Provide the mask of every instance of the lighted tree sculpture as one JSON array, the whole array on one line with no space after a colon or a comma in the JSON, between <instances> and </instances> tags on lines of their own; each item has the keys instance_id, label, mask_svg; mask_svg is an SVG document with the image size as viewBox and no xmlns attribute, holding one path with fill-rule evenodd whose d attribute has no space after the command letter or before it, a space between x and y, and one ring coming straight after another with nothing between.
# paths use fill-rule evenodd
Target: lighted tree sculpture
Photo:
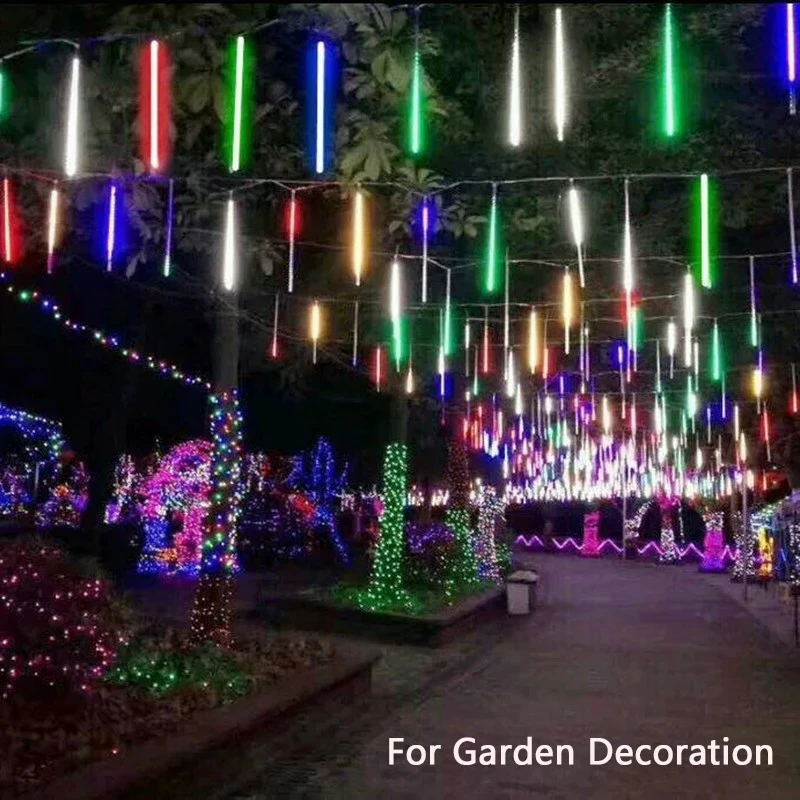
<instances>
[{"instance_id":1,"label":"lighted tree sculpture","mask_svg":"<svg viewBox=\"0 0 800 800\"><path fill-rule=\"evenodd\" d=\"M459 588L468 588L478 581L477 565L470 521L468 464L465 443L462 435L457 430L450 439L448 455L449 505L445 515L445 523L454 533L456 547L448 578L445 583L445 591L448 597L452 597Z\"/></svg>"}]
</instances>

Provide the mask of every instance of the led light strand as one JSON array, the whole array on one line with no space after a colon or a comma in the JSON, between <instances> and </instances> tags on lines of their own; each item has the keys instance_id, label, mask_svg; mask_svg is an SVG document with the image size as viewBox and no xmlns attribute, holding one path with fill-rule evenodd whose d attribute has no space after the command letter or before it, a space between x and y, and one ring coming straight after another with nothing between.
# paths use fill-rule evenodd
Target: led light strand
<instances>
[{"instance_id":1,"label":"led light strand","mask_svg":"<svg viewBox=\"0 0 800 800\"><path fill-rule=\"evenodd\" d=\"M554 120L558 141L563 142L567 113L567 98L565 52L562 13L562 8L556 7L554 17Z\"/></svg>"},{"instance_id":2,"label":"led light strand","mask_svg":"<svg viewBox=\"0 0 800 800\"><path fill-rule=\"evenodd\" d=\"M423 127L424 121L423 117L422 76L421 58L419 42L419 8L416 9L414 40L414 49L411 73L410 92L409 148L411 155L419 157L423 148Z\"/></svg>"},{"instance_id":3,"label":"led light strand","mask_svg":"<svg viewBox=\"0 0 800 800\"><path fill-rule=\"evenodd\" d=\"M325 94L326 72L326 45L321 39L316 42L316 102L315 106L316 114L315 120L316 124L315 129L315 170L318 175L325 172L325 151L326 147L325 134L325 107L326 99Z\"/></svg>"},{"instance_id":4,"label":"led light strand","mask_svg":"<svg viewBox=\"0 0 800 800\"><path fill-rule=\"evenodd\" d=\"M787 53L787 77L789 84L789 111L790 115L796 115L796 88L795 84L797 77L796 44L795 12L794 3L786 3L786 31Z\"/></svg>"},{"instance_id":5,"label":"led light strand","mask_svg":"<svg viewBox=\"0 0 800 800\"><path fill-rule=\"evenodd\" d=\"M107 227L106 250L106 267L108 273L112 270L115 252L116 234L117 198L117 187L113 182L110 187Z\"/></svg>"},{"instance_id":6,"label":"led light strand","mask_svg":"<svg viewBox=\"0 0 800 800\"><path fill-rule=\"evenodd\" d=\"M355 281L356 286L360 286L364 267L366 243L365 224L365 199L361 189L357 189L354 197L353 212L352 264Z\"/></svg>"},{"instance_id":7,"label":"led light strand","mask_svg":"<svg viewBox=\"0 0 800 800\"><path fill-rule=\"evenodd\" d=\"M529 369L532 374L535 374L538 364L538 353L539 349L538 342L538 330L537 313L534 307L530 312L529 325L528 354Z\"/></svg>"},{"instance_id":8,"label":"led light strand","mask_svg":"<svg viewBox=\"0 0 800 800\"><path fill-rule=\"evenodd\" d=\"M486 259L486 274L485 289L488 294L492 294L497 291L498 247L498 219L497 196L497 185L493 184L492 195L489 216L488 245Z\"/></svg>"},{"instance_id":9,"label":"led light strand","mask_svg":"<svg viewBox=\"0 0 800 800\"><path fill-rule=\"evenodd\" d=\"M428 295L428 242L430 223L430 211L428 198L427 197L422 200L421 211L422 243L422 287L421 298L423 303L427 303Z\"/></svg>"},{"instance_id":10,"label":"led light strand","mask_svg":"<svg viewBox=\"0 0 800 800\"><path fill-rule=\"evenodd\" d=\"M750 290L750 343L753 348L758 347L758 332L754 275L754 258L751 254L749 258Z\"/></svg>"},{"instance_id":11,"label":"led light strand","mask_svg":"<svg viewBox=\"0 0 800 800\"><path fill-rule=\"evenodd\" d=\"M664 26L664 72L663 76L664 84L663 88L664 94L664 132L667 137L674 137L677 132L677 122L675 88L674 59L674 40L673 21L671 4L667 3L665 7Z\"/></svg>"},{"instance_id":12,"label":"led light strand","mask_svg":"<svg viewBox=\"0 0 800 800\"><path fill-rule=\"evenodd\" d=\"M149 132L150 142L150 149L149 158L151 171L159 171L161 163L159 148L159 41L151 40L149 48L149 67L150 89L149 118L150 128Z\"/></svg>"},{"instance_id":13,"label":"led light strand","mask_svg":"<svg viewBox=\"0 0 800 800\"><path fill-rule=\"evenodd\" d=\"M509 130L508 135L511 147L518 147L522 142L521 99L521 74L520 51L519 19L520 9L518 4L515 9L514 28L511 56L509 90Z\"/></svg>"},{"instance_id":14,"label":"led light strand","mask_svg":"<svg viewBox=\"0 0 800 800\"><path fill-rule=\"evenodd\" d=\"M312 304L310 312L310 336L312 343L312 363L316 365L317 361L318 345L321 329L321 318L319 302L315 300Z\"/></svg>"},{"instance_id":15,"label":"led light strand","mask_svg":"<svg viewBox=\"0 0 800 800\"><path fill-rule=\"evenodd\" d=\"M234 91L233 113L230 162L230 172L236 172L240 171L242 160L242 134L243 100L245 56L245 37L240 35L236 37L235 44ZM317 172L324 171L318 168Z\"/></svg>"},{"instance_id":16,"label":"led light strand","mask_svg":"<svg viewBox=\"0 0 800 800\"><path fill-rule=\"evenodd\" d=\"M69 177L74 177L78 169L79 106L80 60L76 54L72 59L71 67L67 113L65 153L65 174Z\"/></svg>"},{"instance_id":17,"label":"led light strand","mask_svg":"<svg viewBox=\"0 0 800 800\"><path fill-rule=\"evenodd\" d=\"M359 324L359 302L357 299L354 304L353 342L352 353L352 365L357 367L358 359Z\"/></svg>"},{"instance_id":18,"label":"led light strand","mask_svg":"<svg viewBox=\"0 0 800 800\"><path fill-rule=\"evenodd\" d=\"M451 289L451 269L446 269L446 289L444 318L443 343L445 355L448 356L452 353L453 344L452 339L452 312Z\"/></svg>"},{"instance_id":19,"label":"led light strand","mask_svg":"<svg viewBox=\"0 0 800 800\"><path fill-rule=\"evenodd\" d=\"M584 262L583 258L584 228L580 202L580 197L578 192L571 180L568 194L571 225L573 241L575 245L577 254L580 288L585 288Z\"/></svg>"},{"instance_id":20,"label":"led light strand","mask_svg":"<svg viewBox=\"0 0 800 800\"><path fill-rule=\"evenodd\" d=\"M6 272L0 272L0 280L7 285L7 293L20 303L29 306L33 305L45 312L69 331L86 334L91 341L119 354L129 362L141 365L163 376L175 379L186 385L199 386L209 389L211 385L206 379L185 373L176 365L147 354L143 354L136 350L122 346L118 337L66 317L57 303L50 298L43 295L37 290L18 289Z\"/></svg>"},{"instance_id":21,"label":"led light strand","mask_svg":"<svg viewBox=\"0 0 800 800\"><path fill-rule=\"evenodd\" d=\"M163 264L163 276L166 278L170 277L171 271L172 246L173 240L174 208L174 182L171 178L168 183L168 193L166 215L167 215L166 224L165 249Z\"/></svg>"},{"instance_id":22,"label":"led light strand","mask_svg":"<svg viewBox=\"0 0 800 800\"><path fill-rule=\"evenodd\" d=\"M796 233L794 209L793 194L793 170L791 167L787 169L787 195L789 230L790 250L791 268L791 276L793 285L798 285L798 260L796 240Z\"/></svg>"},{"instance_id":23,"label":"led light strand","mask_svg":"<svg viewBox=\"0 0 800 800\"><path fill-rule=\"evenodd\" d=\"M235 203L232 192L228 196L226 211L226 223L225 227L222 281L224 289L229 292L235 290L237 279L237 266L236 262L237 258L236 247L236 214Z\"/></svg>"},{"instance_id":24,"label":"led light strand","mask_svg":"<svg viewBox=\"0 0 800 800\"><path fill-rule=\"evenodd\" d=\"M711 288L712 284L711 267L710 238L709 183L707 174L703 173L700 177L700 237L701 285L705 288Z\"/></svg>"},{"instance_id":25,"label":"led light strand","mask_svg":"<svg viewBox=\"0 0 800 800\"><path fill-rule=\"evenodd\" d=\"M57 241L59 208L60 199L57 185L54 185L51 189L49 197L48 226L47 251L47 273L52 274L54 268L55 250Z\"/></svg>"},{"instance_id":26,"label":"led light strand","mask_svg":"<svg viewBox=\"0 0 800 800\"><path fill-rule=\"evenodd\" d=\"M279 320L280 298L280 292L276 291L274 307L272 333L271 348L271 356L274 360L278 358L278 340Z\"/></svg>"}]
</instances>

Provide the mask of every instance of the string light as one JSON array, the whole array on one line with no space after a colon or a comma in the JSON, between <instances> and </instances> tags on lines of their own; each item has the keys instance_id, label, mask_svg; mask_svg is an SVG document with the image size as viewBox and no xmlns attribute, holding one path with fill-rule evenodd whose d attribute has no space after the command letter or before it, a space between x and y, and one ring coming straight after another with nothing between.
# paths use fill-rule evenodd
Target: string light
<instances>
[{"instance_id":1,"label":"string light","mask_svg":"<svg viewBox=\"0 0 800 800\"><path fill-rule=\"evenodd\" d=\"M237 258L236 247L236 215L235 202L230 192L227 204L224 244L223 271L222 277L224 289L230 292L234 290L237 282L237 266L236 262Z\"/></svg>"},{"instance_id":2,"label":"string light","mask_svg":"<svg viewBox=\"0 0 800 800\"><path fill-rule=\"evenodd\" d=\"M113 182L110 187L108 211L106 247L106 268L109 273L112 270L115 252L116 238L117 198L117 187Z\"/></svg>"},{"instance_id":3,"label":"string light","mask_svg":"<svg viewBox=\"0 0 800 800\"><path fill-rule=\"evenodd\" d=\"M519 19L520 9L518 4L515 11L510 70L509 95L509 144L513 147L518 147L522 142L521 104L521 72Z\"/></svg>"},{"instance_id":4,"label":"string light","mask_svg":"<svg viewBox=\"0 0 800 800\"><path fill-rule=\"evenodd\" d=\"M797 391L796 370L794 361L791 365L792 387L792 391L791 406L793 415L798 413L798 396Z\"/></svg>"},{"instance_id":5,"label":"string light","mask_svg":"<svg viewBox=\"0 0 800 800\"><path fill-rule=\"evenodd\" d=\"M538 364L538 354L539 350L537 313L535 309L531 309L529 319L528 354L529 367L532 374L536 371Z\"/></svg>"},{"instance_id":6,"label":"string light","mask_svg":"<svg viewBox=\"0 0 800 800\"><path fill-rule=\"evenodd\" d=\"M90 341L116 353L132 363L141 365L165 377L169 377L188 385L210 388L210 384L203 378L185 373L176 365L122 345L118 337L101 330L76 321L65 316L58 304L52 299L42 295L37 290L17 289L6 272L0 272L0 280L7 285L7 293L20 303L26 305L34 305L71 332L86 334Z\"/></svg>"},{"instance_id":7,"label":"string light","mask_svg":"<svg viewBox=\"0 0 800 800\"><path fill-rule=\"evenodd\" d=\"M382 347L378 345L375 349L374 358L374 374L377 393L381 391L383 375L384 371L383 366L383 351Z\"/></svg>"},{"instance_id":8,"label":"string light","mask_svg":"<svg viewBox=\"0 0 800 800\"><path fill-rule=\"evenodd\" d=\"M603 431L606 436L610 435L612 422L608 396L603 394L602 403L602 417Z\"/></svg>"},{"instance_id":9,"label":"string light","mask_svg":"<svg viewBox=\"0 0 800 800\"><path fill-rule=\"evenodd\" d=\"M174 184L173 179L170 179L168 185L167 212L166 227L165 248L163 266L163 277L168 278L171 272L172 244L173 238L174 208Z\"/></svg>"},{"instance_id":10,"label":"string light","mask_svg":"<svg viewBox=\"0 0 800 800\"><path fill-rule=\"evenodd\" d=\"M67 114L65 153L65 172L68 177L74 177L78 169L79 106L80 60L76 54L72 59L71 66Z\"/></svg>"},{"instance_id":11,"label":"string light","mask_svg":"<svg viewBox=\"0 0 800 800\"><path fill-rule=\"evenodd\" d=\"M482 370L483 374L488 374L489 370L489 313L488 306L484 306L484 313L483 337L482 344Z\"/></svg>"},{"instance_id":12,"label":"string light","mask_svg":"<svg viewBox=\"0 0 800 800\"><path fill-rule=\"evenodd\" d=\"M563 142L567 111L567 100L565 52L562 15L561 7L556 7L554 17L554 119L558 141Z\"/></svg>"},{"instance_id":13,"label":"string light","mask_svg":"<svg viewBox=\"0 0 800 800\"><path fill-rule=\"evenodd\" d=\"M740 432L740 421L739 404L735 402L734 407L734 440L737 441L739 440Z\"/></svg>"},{"instance_id":14,"label":"string light","mask_svg":"<svg viewBox=\"0 0 800 800\"><path fill-rule=\"evenodd\" d=\"M49 197L48 226L47 251L47 270L48 274L52 274L54 266L55 250L57 242L58 230L59 202L59 193L58 188L54 185L51 189Z\"/></svg>"},{"instance_id":15,"label":"string light","mask_svg":"<svg viewBox=\"0 0 800 800\"><path fill-rule=\"evenodd\" d=\"M749 258L750 278L750 343L753 348L758 347L758 332L754 275L754 258L751 254Z\"/></svg>"},{"instance_id":16,"label":"string light","mask_svg":"<svg viewBox=\"0 0 800 800\"><path fill-rule=\"evenodd\" d=\"M4 119L7 109L7 87L6 85L7 79L2 60L0 60L0 122Z\"/></svg>"},{"instance_id":17,"label":"string light","mask_svg":"<svg viewBox=\"0 0 800 800\"><path fill-rule=\"evenodd\" d=\"M355 278L356 286L360 286L365 261L366 241L365 200L362 190L357 189L354 196L353 213L352 258L352 267Z\"/></svg>"},{"instance_id":18,"label":"string light","mask_svg":"<svg viewBox=\"0 0 800 800\"><path fill-rule=\"evenodd\" d=\"M499 254L498 227L497 186L493 186L491 203L489 215L487 251L486 258L486 270L485 289L488 294L494 294L497 290L497 278Z\"/></svg>"},{"instance_id":19,"label":"string light","mask_svg":"<svg viewBox=\"0 0 800 800\"><path fill-rule=\"evenodd\" d=\"M312 344L312 363L316 364L317 358L318 343L320 338L321 330L321 315L319 302L315 300L312 304L310 312L310 328L309 333Z\"/></svg>"},{"instance_id":20,"label":"string light","mask_svg":"<svg viewBox=\"0 0 800 800\"><path fill-rule=\"evenodd\" d=\"M664 23L664 58L663 71L664 113L664 134L670 138L677 134L677 117L675 75L674 63L675 55L673 20L671 4L667 2L665 6Z\"/></svg>"},{"instance_id":21,"label":"string light","mask_svg":"<svg viewBox=\"0 0 800 800\"><path fill-rule=\"evenodd\" d=\"M583 219L581 209L579 192L571 182L568 194L571 225L573 241L576 247L579 273L579 283L581 288L585 288L585 281L583 257L584 231Z\"/></svg>"},{"instance_id":22,"label":"string light","mask_svg":"<svg viewBox=\"0 0 800 800\"><path fill-rule=\"evenodd\" d=\"M411 395L414 391L414 381L412 368L410 362L408 368L406 376L405 387L406 394Z\"/></svg>"}]
</instances>

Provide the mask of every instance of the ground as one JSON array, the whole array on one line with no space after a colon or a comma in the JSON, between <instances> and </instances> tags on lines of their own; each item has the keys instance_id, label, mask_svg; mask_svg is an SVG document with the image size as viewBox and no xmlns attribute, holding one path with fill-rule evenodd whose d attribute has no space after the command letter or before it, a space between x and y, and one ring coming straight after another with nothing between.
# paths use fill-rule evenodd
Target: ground
<instances>
[{"instance_id":1,"label":"ground","mask_svg":"<svg viewBox=\"0 0 800 800\"><path fill-rule=\"evenodd\" d=\"M502 616L449 646L436 651L386 646L371 698L355 708L312 710L288 726L219 752L189 775L178 773L149 797L255 800L278 797L341 798L469 798L508 797L577 798L780 798L796 794L800 779L800 658L765 627L721 576L702 576L693 568L545 555L527 557L543 575L538 610L530 617L511 619ZM703 744L729 736L732 743L771 744L776 758L773 767L588 766L588 738L601 736L617 744ZM531 735L535 744L571 744L575 749L575 766L458 766L451 756L454 741L470 735L480 743L520 743ZM388 765L388 737L405 737L405 743L442 744L437 766Z\"/></svg>"}]
</instances>

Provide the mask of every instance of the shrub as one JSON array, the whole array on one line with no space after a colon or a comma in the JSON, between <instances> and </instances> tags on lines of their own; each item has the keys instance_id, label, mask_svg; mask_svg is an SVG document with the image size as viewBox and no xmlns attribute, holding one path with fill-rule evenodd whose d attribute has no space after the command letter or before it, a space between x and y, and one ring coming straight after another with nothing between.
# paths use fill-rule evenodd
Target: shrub
<instances>
[{"instance_id":1,"label":"shrub","mask_svg":"<svg viewBox=\"0 0 800 800\"><path fill-rule=\"evenodd\" d=\"M123 611L113 600L109 584L55 545L39 539L26 537L0 543L0 694L4 700L25 702L26 698L45 701L56 696L84 691L106 671L113 661L118 646L124 639Z\"/></svg>"}]
</instances>

